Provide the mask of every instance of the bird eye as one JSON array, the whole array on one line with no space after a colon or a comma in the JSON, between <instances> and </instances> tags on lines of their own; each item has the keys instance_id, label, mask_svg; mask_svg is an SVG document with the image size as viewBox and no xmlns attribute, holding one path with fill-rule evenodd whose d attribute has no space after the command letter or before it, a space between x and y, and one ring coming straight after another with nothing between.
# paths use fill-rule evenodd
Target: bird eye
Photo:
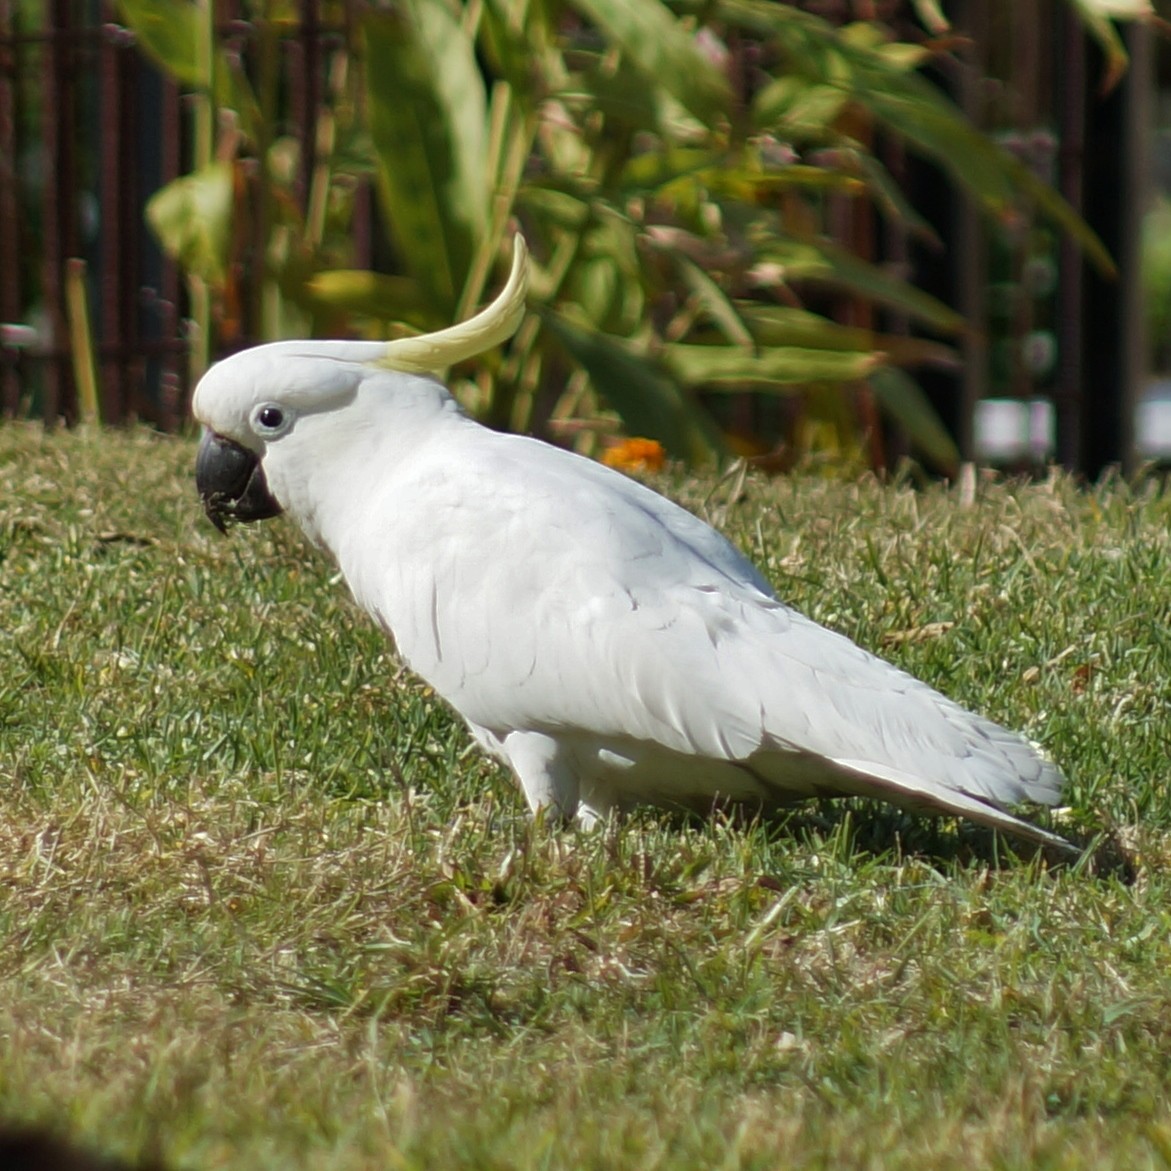
<instances>
[{"instance_id":1,"label":"bird eye","mask_svg":"<svg viewBox=\"0 0 1171 1171\"><path fill-rule=\"evenodd\" d=\"M275 404L268 403L260 405L254 409L252 416L254 430L263 438L269 439L273 438L287 430L293 418L292 413Z\"/></svg>"}]
</instances>

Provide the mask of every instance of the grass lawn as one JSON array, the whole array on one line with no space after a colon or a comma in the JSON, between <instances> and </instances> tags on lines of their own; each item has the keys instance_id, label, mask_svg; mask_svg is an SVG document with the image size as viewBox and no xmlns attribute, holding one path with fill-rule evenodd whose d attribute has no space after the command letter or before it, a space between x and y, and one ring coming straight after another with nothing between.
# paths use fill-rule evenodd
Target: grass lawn
<instances>
[{"instance_id":1,"label":"grass lawn","mask_svg":"<svg viewBox=\"0 0 1171 1171\"><path fill-rule=\"evenodd\" d=\"M721 485L668 485L737 540L793 603L974 707L1044 743L1072 778L1061 826L1083 839L1111 830L1134 866L1049 869L985 833L864 803L809 805L781 826L679 825L652 814L586 835L531 825L508 777L470 750L460 726L397 661L322 560L284 519L220 538L201 517L192 484L193 443L135 432L53 436L9 423L0 427L0 1121L47 1123L104 1152L158 1155L175 1168L964 1168L1169 1167L1171 1160L1171 504L1156 488L981 484L975 507L960 509L953 492L812 480L749 481L737 500Z\"/></svg>"}]
</instances>

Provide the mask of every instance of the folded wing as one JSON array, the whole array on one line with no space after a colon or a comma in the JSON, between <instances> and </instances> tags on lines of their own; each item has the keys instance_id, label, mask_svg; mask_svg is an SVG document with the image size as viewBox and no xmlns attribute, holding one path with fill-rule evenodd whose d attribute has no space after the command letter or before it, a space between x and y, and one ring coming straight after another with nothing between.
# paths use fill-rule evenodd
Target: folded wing
<instances>
[{"instance_id":1,"label":"folded wing","mask_svg":"<svg viewBox=\"0 0 1171 1171\"><path fill-rule=\"evenodd\" d=\"M427 502L413 536L395 535L397 596L378 609L412 665L474 725L502 738L519 729L619 745L643 745L643 756L733 762L779 800L817 792L872 795L915 807L951 812L1020 832L1034 829L999 811L1018 802L1056 803L1062 774L1020 737L962 708L930 687L779 602L754 568L724 538L685 511L623 477L540 444L477 431L473 445L447 450L444 474L425 475ZM678 803L696 805L702 771L686 767ZM712 768L714 797L720 770Z\"/></svg>"}]
</instances>

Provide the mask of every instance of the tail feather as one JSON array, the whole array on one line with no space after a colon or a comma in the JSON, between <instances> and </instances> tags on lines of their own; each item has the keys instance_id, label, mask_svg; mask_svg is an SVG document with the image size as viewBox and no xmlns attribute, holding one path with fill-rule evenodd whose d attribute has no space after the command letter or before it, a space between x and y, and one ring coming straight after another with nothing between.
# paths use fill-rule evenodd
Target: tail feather
<instances>
[{"instance_id":1,"label":"tail feather","mask_svg":"<svg viewBox=\"0 0 1171 1171\"><path fill-rule=\"evenodd\" d=\"M856 795L882 798L901 807L941 814L961 816L977 823L1056 850L1067 856L1080 853L1077 847L1062 837L1011 814L985 800L955 789L934 784L919 777L904 773L885 765L860 760L836 759L832 762L841 770L842 790L849 789Z\"/></svg>"}]
</instances>

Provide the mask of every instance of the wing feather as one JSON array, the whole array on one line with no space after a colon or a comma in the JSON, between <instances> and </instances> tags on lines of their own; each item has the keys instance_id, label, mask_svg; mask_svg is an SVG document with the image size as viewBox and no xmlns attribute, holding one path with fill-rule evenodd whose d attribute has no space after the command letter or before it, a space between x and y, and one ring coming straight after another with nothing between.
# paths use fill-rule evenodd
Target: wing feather
<instances>
[{"instance_id":1,"label":"wing feather","mask_svg":"<svg viewBox=\"0 0 1171 1171\"><path fill-rule=\"evenodd\" d=\"M1056 803L1063 779L1024 739L964 709L931 688L780 602L756 569L719 534L689 513L617 473L553 448L456 420L439 445L427 445L387 480L385 498L366 511L368 529L354 535L355 556L335 549L354 594L392 630L404 657L473 725L501 738L518 729L574 736L576 741L660 749L666 761L699 758L742 765L780 794L812 791L820 759L829 791L862 792L954 812L1004 826L1015 820L994 810L1021 801ZM696 786L698 770L684 770Z\"/></svg>"}]
</instances>

